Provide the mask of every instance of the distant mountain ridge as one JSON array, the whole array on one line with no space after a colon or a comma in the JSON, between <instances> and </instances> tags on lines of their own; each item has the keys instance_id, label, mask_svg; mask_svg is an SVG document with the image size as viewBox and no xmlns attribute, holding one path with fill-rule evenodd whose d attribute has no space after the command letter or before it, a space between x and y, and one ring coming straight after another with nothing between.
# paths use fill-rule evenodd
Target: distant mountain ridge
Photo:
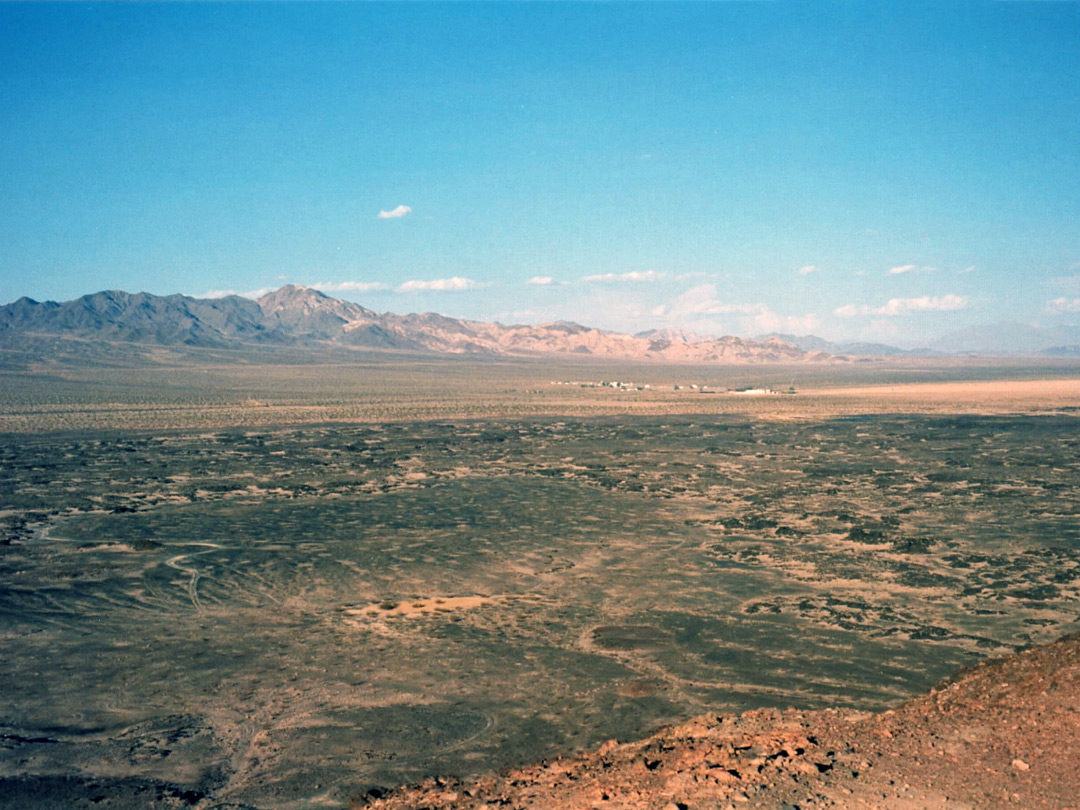
<instances>
[{"instance_id":1,"label":"distant mountain ridge","mask_svg":"<svg viewBox=\"0 0 1080 810\"><path fill-rule=\"evenodd\" d=\"M376 312L307 287L288 285L254 300L233 296L212 299L106 291L87 295L73 301L40 303L25 297L0 308L0 340L5 333L159 345L227 348L247 345L336 346L398 351L503 356L581 355L615 359L657 360L692 363L819 362L833 359L824 351L806 351L777 338L755 341L730 336L713 338L666 330L630 335L564 322L529 325L507 325L457 319L432 313L397 314Z\"/></svg>"},{"instance_id":2,"label":"distant mountain ridge","mask_svg":"<svg viewBox=\"0 0 1080 810\"><path fill-rule=\"evenodd\" d=\"M924 348L904 349L887 344L868 342L833 342L814 335L800 335L773 333L756 337L757 341L776 338L806 351L820 351L836 355L849 355L887 357L910 356L930 357L947 355L960 356L983 356L1071 358L1080 357L1080 327L1061 326L1041 327L1018 323L996 323L988 325L968 327L948 333L930 341Z\"/></svg>"},{"instance_id":3,"label":"distant mountain ridge","mask_svg":"<svg viewBox=\"0 0 1080 810\"><path fill-rule=\"evenodd\" d=\"M821 351L833 354L868 356L930 356L942 353L936 350L925 348L907 350L886 344L870 342L833 342L814 335L798 335L779 333L770 333L763 336L758 336L755 340L765 340L771 338L779 339L806 351Z\"/></svg>"},{"instance_id":4,"label":"distant mountain ridge","mask_svg":"<svg viewBox=\"0 0 1080 810\"><path fill-rule=\"evenodd\" d=\"M268 338L263 311L257 302L235 296L218 299L197 299L181 295L157 296L146 293L133 294L120 291L103 291L63 303L49 302L40 303L25 297L0 308L0 329L146 343L220 346L237 340L260 341Z\"/></svg>"},{"instance_id":5,"label":"distant mountain ridge","mask_svg":"<svg viewBox=\"0 0 1080 810\"><path fill-rule=\"evenodd\" d=\"M990 325L969 327L948 333L935 340L931 345L940 351L955 354L1034 354L1056 357L1080 357L1080 327L1070 326L1040 327L1022 323L1005 322Z\"/></svg>"}]
</instances>

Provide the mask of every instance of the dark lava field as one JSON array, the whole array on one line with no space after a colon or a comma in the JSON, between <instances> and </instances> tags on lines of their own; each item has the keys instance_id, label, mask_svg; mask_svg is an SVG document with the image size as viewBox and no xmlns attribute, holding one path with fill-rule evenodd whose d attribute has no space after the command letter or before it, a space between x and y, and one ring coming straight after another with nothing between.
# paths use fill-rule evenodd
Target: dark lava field
<instances>
[{"instance_id":1,"label":"dark lava field","mask_svg":"<svg viewBox=\"0 0 1080 810\"><path fill-rule=\"evenodd\" d=\"M1076 630L1080 608L1080 433L1074 416L895 416L762 423L732 416L547 419L259 429L6 435L0 443L0 611L4 688L0 692L0 807L341 808L367 794L432 774L468 775L597 745L608 738L631 739L702 712L772 707L880 709L921 692L965 664Z\"/></svg>"}]
</instances>

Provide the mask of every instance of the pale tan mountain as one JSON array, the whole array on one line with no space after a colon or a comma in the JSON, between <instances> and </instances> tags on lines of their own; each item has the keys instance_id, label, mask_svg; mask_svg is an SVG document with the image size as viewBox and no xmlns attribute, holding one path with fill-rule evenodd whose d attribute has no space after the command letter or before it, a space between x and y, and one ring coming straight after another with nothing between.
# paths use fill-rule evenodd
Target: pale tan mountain
<instances>
[{"instance_id":1,"label":"pale tan mountain","mask_svg":"<svg viewBox=\"0 0 1080 810\"><path fill-rule=\"evenodd\" d=\"M289 325L294 333L360 346L470 354L531 356L576 354L615 359L659 360L673 362L812 362L832 359L827 353L803 351L777 338L759 342L733 337L711 338L668 330L629 335L562 321L535 325L511 325L455 319L433 313L398 315L391 313L379 314L358 305L334 299L316 290L290 285L258 299L266 315L282 325Z\"/></svg>"}]
</instances>

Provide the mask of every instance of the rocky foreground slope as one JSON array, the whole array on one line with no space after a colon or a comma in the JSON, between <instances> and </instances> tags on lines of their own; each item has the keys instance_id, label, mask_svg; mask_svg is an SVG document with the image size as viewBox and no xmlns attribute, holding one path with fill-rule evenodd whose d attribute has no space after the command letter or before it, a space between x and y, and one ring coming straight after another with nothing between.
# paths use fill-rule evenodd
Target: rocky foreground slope
<instances>
[{"instance_id":1,"label":"rocky foreground slope","mask_svg":"<svg viewBox=\"0 0 1080 810\"><path fill-rule=\"evenodd\" d=\"M741 808L767 810L834 808L896 810L992 810L996 808L1075 810L1080 803L1080 633L1006 658L988 661L896 709L875 715L853 715L847 712L755 711L739 715L706 715L638 742L609 741L598 750L468 781L435 779L385 795L358 797L353 804L379 810L477 810L498 808L688 810L703 808Z\"/></svg>"}]
</instances>

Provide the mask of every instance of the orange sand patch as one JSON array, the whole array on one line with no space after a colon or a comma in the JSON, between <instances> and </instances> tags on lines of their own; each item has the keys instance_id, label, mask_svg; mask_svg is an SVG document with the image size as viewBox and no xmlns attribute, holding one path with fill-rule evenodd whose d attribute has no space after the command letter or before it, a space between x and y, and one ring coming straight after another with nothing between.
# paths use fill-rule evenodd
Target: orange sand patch
<instances>
[{"instance_id":1,"label":"orange sand patch","mask_svg":"<svg viewBox=\"0 0 1080 810\"><path fill-rule=\"evenodd\" d=\"M1049 405L1080 404L1080 379L1044 379L1038 380L985 381L897 384L806 390L805 394L814 396L883 399L906 401L918 401L933 400L943 402L981 404L986 405L998 403L1018 405L1038 402Z\"/></svg>"},{"instance_id":2,"label":"orange sand patch","mask_svg":"<svg viewBox=\"0 0 1080 810\"><path fill-rule=\"evenodd\" d=\"M371 617L400 616L412 616L473 609L493 604L504 597L476 596L463 596L459 597L440 597L403 600L390 600L359 607L345 609L345 614Z\"/></svg>"}]
</instances>

